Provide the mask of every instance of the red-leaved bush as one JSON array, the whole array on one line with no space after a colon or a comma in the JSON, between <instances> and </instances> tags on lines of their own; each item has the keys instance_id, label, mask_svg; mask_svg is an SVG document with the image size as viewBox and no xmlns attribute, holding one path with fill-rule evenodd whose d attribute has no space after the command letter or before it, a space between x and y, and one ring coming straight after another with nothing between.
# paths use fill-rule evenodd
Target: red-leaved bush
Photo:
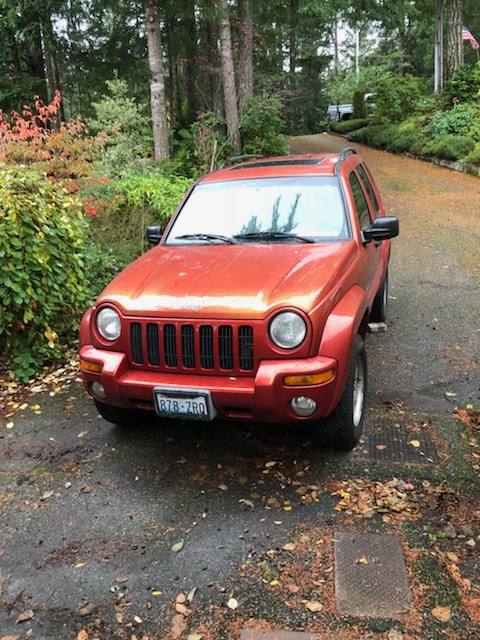
<instances>
[{"instance_id":1,"label":"red-leaved bush","mask_svg":"<svg viewBox=\"0 0 480 640\"><path fill-rule=\"evenodd\" d=\"M34 96L34 110L25 105L21 114L13 110L9 118L0 110L0 163L34 165L38 171L45 174L53 181L67 181L66 187L70 192L75 191L81 186L78 181L91 173L91 164L105 139L104 133L92 138L89 134L86 125L79 120L70 120L55 127L56 119L62 100L61 94L57 91L52 101L46 106L38 96Z\"/></svg>"}]
</instances>

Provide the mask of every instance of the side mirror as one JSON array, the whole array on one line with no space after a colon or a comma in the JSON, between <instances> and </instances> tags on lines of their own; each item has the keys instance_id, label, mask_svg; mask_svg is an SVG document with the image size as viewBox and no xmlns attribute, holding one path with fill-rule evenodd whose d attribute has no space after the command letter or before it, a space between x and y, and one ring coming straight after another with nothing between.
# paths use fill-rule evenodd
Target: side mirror
<instances>
[{"instance_id":1,"label":"side mirror","mask_svg":"<svg viewBox=\"0 0 480 640\"><path fill-rule=\"evenodd\" d=\"M364 242L376 241L380 241L392 238L398 236L399 232L399 222L397 217L389 216L382 216L377 218L369 228L363 230Z\"/></svg>"},{"instance_id":2,"label":"side mirror","mask_svg":"<svg viewBox=\"0 0 480 640\"><path fill-rule=\"evenodd\" d=\"M160 241L163 233L163 229L161 225L148 225L147 230L147 239L150 245L157 245Z\"/></svg>"}]
</instances>

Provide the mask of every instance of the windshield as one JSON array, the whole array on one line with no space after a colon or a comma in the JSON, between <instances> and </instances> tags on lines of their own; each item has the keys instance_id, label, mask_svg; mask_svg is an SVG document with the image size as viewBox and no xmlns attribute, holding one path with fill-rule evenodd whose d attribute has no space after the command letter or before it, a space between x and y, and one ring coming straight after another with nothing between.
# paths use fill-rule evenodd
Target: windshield
<instances>
[{"instance_id":1,"label":"windshield","mask_svg":"<svg viewBox=\"0 0 480 640\"><path fill-rule=\"evenodd\" d=\"M296 241L296 236L316 240L340 240L348 238L348 228L343 204L337 179L332 177L301 177L251 179L201 184L193 189L170 230L166 244L176 244L213 242L232 239L236 242L249 241L261 242L284 241Z\"/></svg>"}]
</instances>

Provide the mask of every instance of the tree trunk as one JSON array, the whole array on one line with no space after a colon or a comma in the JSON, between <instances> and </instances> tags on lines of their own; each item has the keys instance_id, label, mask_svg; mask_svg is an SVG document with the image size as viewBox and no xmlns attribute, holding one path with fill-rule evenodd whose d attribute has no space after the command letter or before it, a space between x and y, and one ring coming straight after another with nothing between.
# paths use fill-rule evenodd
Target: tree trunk
<instances>
[{"instance_id":1,"label":"tree trunk","mask_svg":"<svg viewBox=\"0 0 480 640\"><path fill-rule=\"evenodd\" d=\"M435 25L435 42L434 65L434 92L439 94L443 87L443 36L444 31L443 20L443 0L436 0Z\"/></svg>"},{"instance_id":2,"label":"tree trunk","mask_svg":"<svg viewBox=\"0 0 480 640\"><path fill-rule=\"evenodd\" d=\"M297 59L297 34L298 18L299 0L290 0L289 7L289 70L292 80L294 77Z\"/></svg>"},{"instance_id":3,"label":"tree trunk","mask_svg":"<svg viewBox=\"0 0 480 640\"><path fill-rule=\"evenodd\" d=\"M186 38L185 44L187 68L186 79L186 95L187 99L186 112L186 118L188 125L195 121L197 114L197 95L196 80L197 74L193 72L197 67L197 30L195 16L195 6L193 0L186 0L185 7L185 14L184 31Z\"/></svg>"},{"instance_id":4,"label":"tree trunk","mask_svg":"<svg viewBox=\"0 0 480 640\"><path fill-rule=\"evenodd\" d=\"M338 34L338 16L336 13L333 22L332 32L333 38L333 61L334 75L337 76L339 69L339 57Z\"/></svg>"},{"instance_id":5,"label":"tree trunk","mask_svg":"<svg viewBox=\"0 0 480 640\"><path fill-rule=\"evenodd\" d=\"M240 153L241 147L239 128L239 122L236 93L234 67L232 51L230 23L228 15L228 0L218 0L218 4L220 12L219 25L220 48L224 94L225 111L228 136L236 153Z\"/></svg>"},{"instance_id":6,"label":"tree trunk","mask_svg":"<svg viewBox=\"0 0 480 640\"><path fill-rule=\"evenodd\" d=\"M253 25L250 4L250 0L239 0L240 22L240 39L239 70L239 98L240 110L242 113L246 100L253 95Z\"/></svg>"},{"instance_id":7,"label":"tree trunk","mask_svg":"<svg viewBox=\"0 0 480 640\"><path fill-rule=\"evenodd\" d=\"M463 17L462 4L462 0L449 0L448 5L448 20L447 43L447 72L448 78L452 78L456 70L463 64L464 56L462 33Z\"/></svg>"},{"instance_id":8,"label":"tree trunk","mask_svg":"<svg viewBox=\"0 0 480 640\"><path fill-rule=\"evenodd\" d=\"M155 160L161 160L167 158L169 154L168 131L165 98L165 93L163 63L163 53L162 49L158 5L157 0L145 0L145 8L148 54L150 75L151 113L154 142L154 156Z\"/></svg>"}]
</instances>

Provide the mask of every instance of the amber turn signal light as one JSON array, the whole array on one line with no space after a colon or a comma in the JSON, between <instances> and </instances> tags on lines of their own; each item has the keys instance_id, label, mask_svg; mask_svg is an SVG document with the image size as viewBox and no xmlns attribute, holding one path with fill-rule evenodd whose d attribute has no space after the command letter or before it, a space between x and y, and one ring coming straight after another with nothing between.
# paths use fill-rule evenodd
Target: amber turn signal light
<instances>
[{"instance_id":1,"label":"amber turn signal light","mask_svg":"<svg viewBox=\"0 0 480 640\"><path fill-rule=\"evenodd\" d=\"M86 371L96 373L101 373L103 366L101 363L97 363L88 361L83 359L80 359L80 368L84 371Z\"/></svg>"},{"instance_id":2,"label":"amber turn signal light","mask_svg":"<svg viewBox=\"0 0 480 640\"><path fill-rule=\"evenodd\" d=\"M331 369L324 372L308 375L292 375L284 377L284 384L288 386L301 386L316 385L328 382L334 378L335 373L335 369Z\"/></svg>"}]
</instances>

